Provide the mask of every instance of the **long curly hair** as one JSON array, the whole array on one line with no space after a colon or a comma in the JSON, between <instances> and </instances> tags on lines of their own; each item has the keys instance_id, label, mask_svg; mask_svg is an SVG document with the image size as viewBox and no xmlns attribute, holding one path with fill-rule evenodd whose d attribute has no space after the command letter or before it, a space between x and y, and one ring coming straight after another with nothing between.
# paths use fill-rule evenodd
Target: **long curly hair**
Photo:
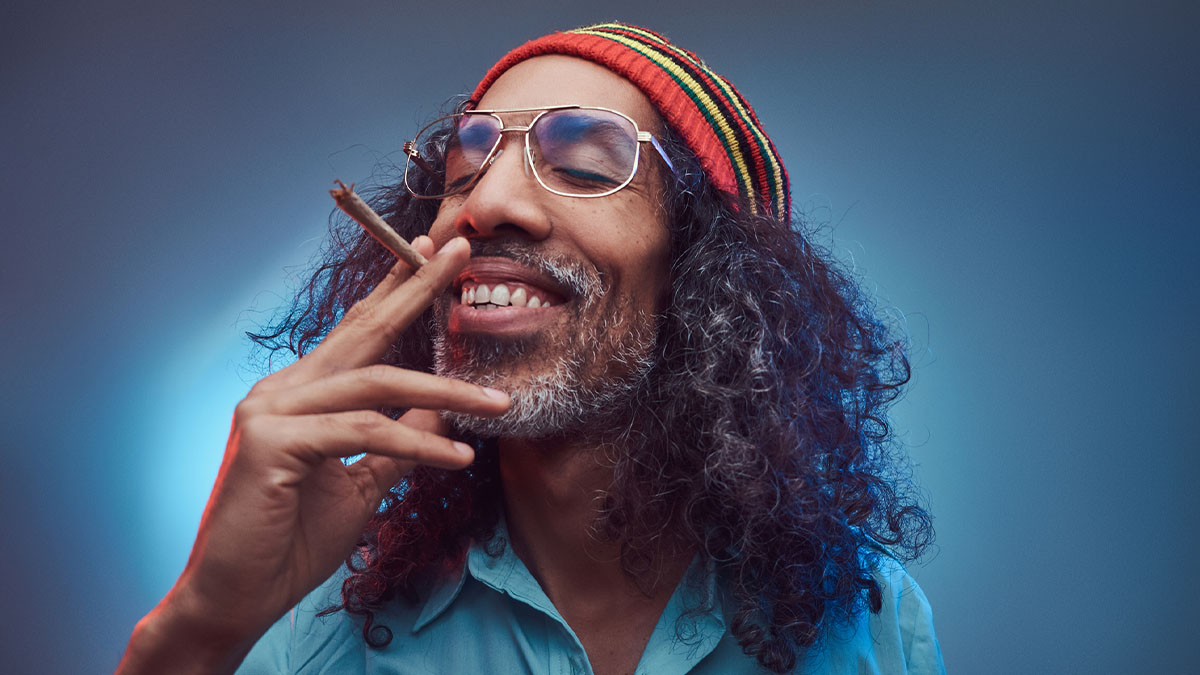
<instances>
[{"instance_id":1,"label":"long curly hair","mask_svg":"<svg viewBox=\"0 0 1200 675\"><path fill-rule=\"evenodd\" d=\"M772 672L786 672L833 626L882 607L882 592L872 573L883 554L908 562L932 542L931 516L919 503L904 453L894 439L885 413L911 375L903 341L829 251L815 246L800 221L751 214L748 205L715 188L678 135L668 129L661 136L677 171L663 177L672 259L669 302L661 317L655 364L634 408L651 412L631 420L610 458L614 475L592 533L620 543L622 570L639 584L653 577L664 532L680 532L685 544L711 558L732 599L730 629L746 653ZM432 577L461 562L473 539L498 554L505 542L494 537L502 496L493 441L477 441L477 462L462 472L419 467L394 488L364 532L360 547L349 559L340 610L363 617L363 639L376 648L391 642L391 630L375 622L375 612L394 599L417 602ZM263 347L304 355L385 275L390 254L350 222L336 222L321 263L274 326L250 337ZM413 199L401 184L374 190L368 200L407 239L426 232L436 213L436 203ZM385 356L386 363L430 372L429 312ZM681 621L707 608L693 608Z\"/></svg>"}]
</instances>

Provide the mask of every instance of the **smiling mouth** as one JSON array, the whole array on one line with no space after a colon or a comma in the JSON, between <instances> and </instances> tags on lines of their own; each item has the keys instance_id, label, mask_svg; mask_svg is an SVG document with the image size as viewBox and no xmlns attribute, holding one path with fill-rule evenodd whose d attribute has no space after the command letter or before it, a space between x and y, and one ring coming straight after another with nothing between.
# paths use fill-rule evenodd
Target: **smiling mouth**
<instances>
[{"instance_id":1,"label":"smiling mouth","mask_svg":"<svg viewBox=\"0 0 1200 675\"><path fill-rule=\"evenodd\" d=\"M454 282L453 292L458 298L458 306L464 310L484 311L504 309L509 310L541 310L565 304L570 292L547 274L510 259L498 257L482 257L472 259Z\"/></svg>"}]
</instances>

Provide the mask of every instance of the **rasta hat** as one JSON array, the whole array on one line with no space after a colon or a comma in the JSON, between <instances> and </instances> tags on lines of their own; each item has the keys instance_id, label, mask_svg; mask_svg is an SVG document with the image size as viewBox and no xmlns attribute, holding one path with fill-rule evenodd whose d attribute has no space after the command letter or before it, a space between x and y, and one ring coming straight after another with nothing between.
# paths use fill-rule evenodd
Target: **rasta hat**
<instances>
[{"instance_id":1,"label":"rasta hat","mask_svg":"<svg viewBox=\"0 0 1200 675\"><path fill-rule=\"evenodd\" d=\"M790 217L790 191L786 170L777 152L748 103L729 82L708 68L697 56L670 43L665 37L646 29L622 23L604 23L556 33L532 40L511 51L490 69L470 97L478 102L491 85L514 64L538 56L554 54L572 56L595 62L632 82L647 96L669 126L680 134L717 188L731 195L745 197L752 213L763 209L784 220Z\"/></svg>"}]
</instances>

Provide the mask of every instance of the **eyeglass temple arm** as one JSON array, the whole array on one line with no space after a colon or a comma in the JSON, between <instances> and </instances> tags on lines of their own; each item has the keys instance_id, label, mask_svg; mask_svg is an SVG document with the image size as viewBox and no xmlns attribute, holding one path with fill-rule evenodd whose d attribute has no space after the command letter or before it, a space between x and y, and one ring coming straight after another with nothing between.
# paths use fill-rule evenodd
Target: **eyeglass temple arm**
<instances>
[{"instance_id":1,"label":"eyeglass temple arm","mask_svg":"<svg viewBox=\"0 0 1200 675\"><path fill-rule=\"evenodd\" d=\"M419 152L415 147L412 141L404 142L403 150L409 157L411 161L415 163L422 169L432 175L436 175L438 172L420 156Z\"/></svg>"},{"instance_id":2,"label":"eyeglass temple arm","mask_svg":"<svg viewBox=\"0 0 1200 675\"><path fill-rule=\"evenodd\" d=\"M648 132L638 131L638 141L649 141L674 175L679 175L672 162L663 148L655 137Z\"/></svg>"}]
</instances>

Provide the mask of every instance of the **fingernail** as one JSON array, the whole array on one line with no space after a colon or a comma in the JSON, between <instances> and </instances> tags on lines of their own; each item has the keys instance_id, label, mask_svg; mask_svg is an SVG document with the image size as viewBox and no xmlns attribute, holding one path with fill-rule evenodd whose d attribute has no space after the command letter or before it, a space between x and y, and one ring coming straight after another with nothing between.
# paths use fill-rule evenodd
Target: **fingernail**
<instances>
[{"instance_id":1,"label":"fingernail","mask_svg":"<svg viewBox=\"0 0 1200 675\"><path fill-rule=\"evenodd\" d=\"M473 455L473 448L465 443L456 441L452 444L460 454L464 456L469 456Z\"/></svg>"},{"instance_id":2,"label":"fingernail","mask_svg":"<svg viewBox=\"0 0 1200 675\"><path fill-rule=\"evenodd\" d=\"M484 394L490 398L497 400L505 400L508 398L508 394L502 391L487 387L481 387Z\"/></svg>"}]
</instances>

